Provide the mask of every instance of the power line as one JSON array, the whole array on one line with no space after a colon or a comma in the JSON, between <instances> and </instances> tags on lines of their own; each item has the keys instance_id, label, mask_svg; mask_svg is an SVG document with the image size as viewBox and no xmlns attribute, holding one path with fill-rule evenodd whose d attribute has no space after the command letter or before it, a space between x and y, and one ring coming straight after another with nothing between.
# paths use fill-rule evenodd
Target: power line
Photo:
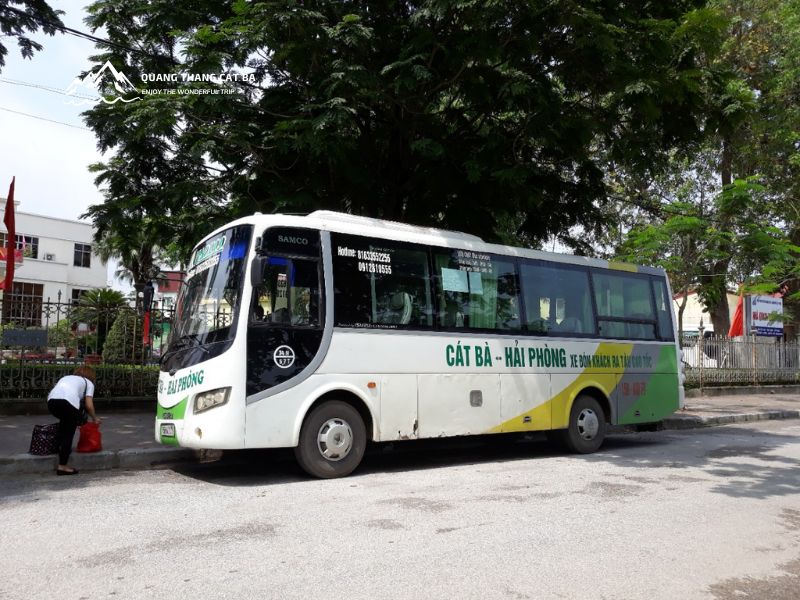
<instances>
[{"instance_id":1,"label":"power line","mask_svg":"<svg viewBox=\"0 0 800 600\"><path fill-rule=\"evenodd\" d=\"M133 53L156 58L164 58L149 53L140 49L134 48L89 34L66 26L58 21L53 21L41 16L28 13L10 6L5 6L2 9L39 22L40 24L49 26L62 32L80 38L99 44L116 48Z\"/></svg>"},{"instance_id":2,"label":"power line","mask_svg":"<svg viewBox=\"0 0 800 600\"><path fill-rule=\"evenodd\" d=\"M44 121L62 125L70 127L77 129L88 131L93 131L87 128L43 117L7 108L0 106L0 110Z\"/></svg>"},{"instance_id":3,"label":"power line","mask_svg":"<svg viewBox=\"0 0 800 600\"><path fill-rule=\"evenodd\" d=\"M7 83L13 85L23 86L38 89L71 97L90 100L97 100L100 98L70 93L61 89L39 84L4 78L0 78L0 83Z\"/></svg>"}]
</instances>

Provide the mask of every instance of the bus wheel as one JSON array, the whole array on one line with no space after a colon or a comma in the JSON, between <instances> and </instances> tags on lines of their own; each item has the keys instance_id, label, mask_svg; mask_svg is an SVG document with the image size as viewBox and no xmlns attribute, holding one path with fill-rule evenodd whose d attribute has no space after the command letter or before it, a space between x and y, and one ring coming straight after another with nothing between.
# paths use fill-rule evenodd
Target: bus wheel
<instances>
[{"instance_id":1,"label":"bus wheel","mask_svg":"<svg viewBox=\"0 0 800 600\"><path fill-rule=\"evenodd\" d=\"M348 475L359 465L364 455L366 444L366 429L362 418L356 409L342 401L329 401L318 406L307 415L300 433L299 443L295 450L295 456L301 467L310 475L321 478L334 478Z\"/></svg>"},{"instance_id":2,"label":"bus wheel","mask_svg":"<svg viewBox=\"0 0 800 600\"><path fill-rule=\"evenodd\" d=\"M558 431L562 443L569 451L582 454L592 453L599 449L604 440L606 428L605 414L599 403L592 396L582 395L576 398L571 410L568 429Z\"/></svg>"}]
</instances>

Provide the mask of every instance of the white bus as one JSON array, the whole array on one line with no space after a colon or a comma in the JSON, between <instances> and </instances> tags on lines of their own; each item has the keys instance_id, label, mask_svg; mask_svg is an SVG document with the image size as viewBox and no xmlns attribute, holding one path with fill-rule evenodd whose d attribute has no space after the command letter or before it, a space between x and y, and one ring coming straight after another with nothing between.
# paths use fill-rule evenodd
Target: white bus
<instances>
[{"instance_id":1,"label":"white bus","mask_svg":"<svg viewBox=\"0 0 800 600\"><path fill-rule=\"evenodd\" d=\"M177 305L171 340L161 366L155 436L162 443L201 449L230 449L292 447L302 468L316 477L344 477L359 465L368 442L508 432L546 431L573 452L586 453L599 449L609 424L645 425L662 419L683 405L683 384L669 285L664 270L490 244L470 235L319 210L305 217L255 214L214 231L195 247Z\"/></svg>"}]
</instances>

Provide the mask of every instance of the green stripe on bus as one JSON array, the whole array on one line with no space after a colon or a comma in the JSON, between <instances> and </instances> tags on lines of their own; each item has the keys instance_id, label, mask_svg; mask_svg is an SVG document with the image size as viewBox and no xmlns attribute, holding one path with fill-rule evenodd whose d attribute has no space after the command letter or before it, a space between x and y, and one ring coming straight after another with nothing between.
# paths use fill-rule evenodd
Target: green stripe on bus
<instances>
[{"instance_id":1,"label":"green stripe on bus","mask_svg":"<svg viewBox=\"0 0 800 600\"><path fill-rule=\"evenodd\" d=\"M679 407L679 386L677 370L677 354L675 346L664 346L661 350L653 373L647 379L644 394L619 418L619 424L631 424L652 422L661 420L676 411Z\"/></svg>"},{"instance_id":2,"label":"green stripe on bus","mask_svg":"<svg viewBox=\"0 0 800 600\"><path fill-rule=\"evenodd\" d=\"M164 407L159 403L157 406L157 419L162 420L179 420L184 418L188 403L189 397L187 396L174 406L168 408Z\"/></svg>"}]
</instances>

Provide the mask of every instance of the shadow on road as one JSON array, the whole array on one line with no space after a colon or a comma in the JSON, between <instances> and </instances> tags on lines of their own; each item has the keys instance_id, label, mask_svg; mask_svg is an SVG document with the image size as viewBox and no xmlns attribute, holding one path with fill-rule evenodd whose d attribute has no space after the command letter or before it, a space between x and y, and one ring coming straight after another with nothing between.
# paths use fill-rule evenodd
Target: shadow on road
<instances>
[{"instance_id":1,"label":"shadow on road","mask_svg":"<svg viewBox=\"0 0 800 600\"><path fill-rule=\"evenodd\" d=\"M403 472L461 466L542 459L565 456L575 460L587 460L588 456L565 454L563 450L547 442L543 434L528 434L488 435L457 438L445 438L373 444L369 447L361 465L350 477L355 478L377 473ZM296 464L292 450L258 450L226 451L217 462L177 466L173 469L182 475L218 485L243 486L259 486L285 483L291 481L312 480ZM608 437L606 446L613 449L627 447L633 452L653 446L660 447L670 442L664 437L641 438L637 433Z\"/></svg>"},{"instance_id":2,"label":"shadow on road","mask_svg":"<svg viewBox=\"0 0 800 600\"><path fill-rule=\"evenodd\" d=\"M355 478L377 473L401 472L514 461L530 461L533 469L537 461L563 457L568 459L635 469L638 475L658 479L664 472L648 475L647 470L670 469L669 481L678 479L690 471L693 479L712 481L712 491L734 497L762 498L800 493L800 460L779 455L775 451L788 444L798 443L797 436L740 426L697 430L618 434L609 437L600 452L590 455L570 455L549 444L541 434L480 436L379 444L372 445L359 468L351 477ZM291 450L250 450L225 453L218 462L179 466L173 469L182 475L217 485L230 486L261 486L309 480L296 464Z\"/></svg>"},{"instance_id":3,"label":"shadow on road","mask_svg":"<svg viewBox=\"0 0 800 600\"><path fill-rule=\"evenodd\" d=\"M479 436L377 444L370 445L361 467L350 477L357 478L373 474L412 471L528 460L532 469L541 460L562 459L631 468L630 478L644 477L669 483L677 480L710 481L713 492L735 497L765 498L800 493L800 460L780 455L776 451L789 444L798 444L798 436L749 427L737 426L697 430L618 434L609 437L600 452L590 455L569 455L548 443L542 434ZM172 465L167 468L182 476L217 486L265 486L313 480L299 469L291 449L226 451L218 460L193 464ZM96 483L114 485L136 475L136 471L84 472L79 477L29 476L17 484L0 486L0 499L12 496L35 496L39 493L52 493ZM669 469L669 476L662 470Z\"/></svg>"},{"instance_id":4,"label":"shadow on road","mask_svg":"<svg viewBox=\"0 0 800 600\"><path fill-rule=\"evenodd\" d=\"M800 443L800 439L796 436L751 427L735 426L617 437L609 440L602 452L584 458L590 462L610 463L624 468L694 470L694 477L702 477L712 483L711 491L732 497L763 498L800 493L800 460L777 453L783 446ZM666 445L648 447L641 444L652 436L660 436Z\"/></svg>"}]
</instances>

